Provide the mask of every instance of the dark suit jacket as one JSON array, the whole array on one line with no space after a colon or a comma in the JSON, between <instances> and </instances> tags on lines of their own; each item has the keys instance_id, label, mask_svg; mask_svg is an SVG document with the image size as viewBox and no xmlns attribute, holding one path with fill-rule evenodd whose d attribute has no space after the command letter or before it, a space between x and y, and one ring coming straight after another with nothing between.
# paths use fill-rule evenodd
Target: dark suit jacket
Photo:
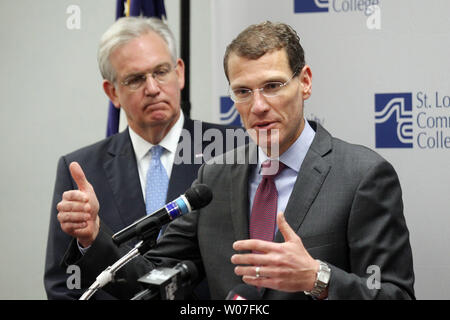
<instances>
[{"instance_id":1,"label":"dark suit jacket","mask_svg":"<svg viewBox=\"0 0 450 320\"><path fill-rule=\"evenodd\" d=\"M60 158L58 166L52 204L46 256L44 280L45 288L49 299L62 299L79 298L83 292L79 290L68 290L66 282L70 274L66 274L66 268L60 265L64 254L72 238L63 232L57 219L56 205L61 200L63 192L77 188L70 174L68 167L73 160L79 162L84 171L87 178L94 188L100 204L99 216L102 222L114 232L118 231L145 215L145 204L142 193L133 147L127 129L123 132L108 138L90 146L81 149ZM192 120L186 117L183 127L189 135L180 139L177 155L185 160L191 159L180 164L176 159L172 169L167 196L167 202L171 201L186 191L195 179L199 168L204 161L201 156L206 147L212 141L203 141L202 136L205 130L212 129L225 137L225 130L228 128L233 130L237 127L224 126ZM98 298L109 298L101 292ZM224 141L217 141L225 150ZM180 153L180 147L188 146L192 147L183 149ZM214 154L214 151L221 153L219 149L208 152ZM182 139L191 139L188 144ZM182 154L191 151L190 155Z\"/></svg>"},{"instance_id":2,"label":"dark suit jacket","mask_svg":"<svg viewBox=\"0 0 450 320\"><path fill-rule=\"evenodd\" d=\"M331 268L328 299L414 299L412 254L409 241L409 233L404 219L401 189L397 175L391 165L376 153L364 147L349 144L333 137L320 125L310 122L316 135L303 163L285 211L287 222L300 237L309 253L315 258L326 262ZM174 265L177 261L191 260L196 263L201 273L207 277L213 299L223 299L229 291L241 283L241 278L235 275L230 258L235 252L232 248L233 241L249 238L249 218L248 179L253 166L248 164L230 164L226 159L225 164L207 164L200 169L196 183L205 183L211 187L214 198L207 207L184 216L171 223L160 243L143 258L136 259L119 271L119 277L127 279L127 283L109 285L104 289L121 298L128 298L140 289L135 280L153 267L161 265ZM110 240L111 232L102 224L99 236L83 258L73 243L65 257L66 264L77 263L82 270L84 287L89 286L103 269L114 262L128 249L122 248L116 249ZM303 293L288 293L272 290L264 290L264 299L307 299ZM373 273L371 265L379 268L380 289L374 289ZM256 149L246 146L245 153L254 154ZM279 231L274 241L284 241ZM110 253L99 260L98 252ZM225 156L228 161L235 156L228 152Z\"/></svg>"}]
</instances>

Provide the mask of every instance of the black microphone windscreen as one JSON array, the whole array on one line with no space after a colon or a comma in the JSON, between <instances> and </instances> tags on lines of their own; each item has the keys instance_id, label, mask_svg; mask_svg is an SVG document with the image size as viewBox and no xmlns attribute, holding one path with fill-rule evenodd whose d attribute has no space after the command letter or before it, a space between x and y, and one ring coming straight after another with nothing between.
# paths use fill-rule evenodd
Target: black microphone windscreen
<instances>
[{"instance_id":1,"label":"black microphone windscreen","mask_svg":"<svg viewBox=\"0 0 450 320\"><path fill-rule=\"evenodd\" d=\"M192 283L196 281L198 277L198 270L196 266L192 261L186 260L177 264L175 268L177 268L181 270L181 276L183 280L188 281Z\"/></svg>"},{"instance_id":2,"label":"black microphone windscreen","mask_svg":"<svg viewBox=\"0 0 450 320\"><path fill-rule=\"evenodd\" d=\"M185 196L193 210L195 210L203 207L210 203L213 197L211 189L206 185L204 184L196 184L190 188L185 192Z\"/></svg>"}]
</instances>

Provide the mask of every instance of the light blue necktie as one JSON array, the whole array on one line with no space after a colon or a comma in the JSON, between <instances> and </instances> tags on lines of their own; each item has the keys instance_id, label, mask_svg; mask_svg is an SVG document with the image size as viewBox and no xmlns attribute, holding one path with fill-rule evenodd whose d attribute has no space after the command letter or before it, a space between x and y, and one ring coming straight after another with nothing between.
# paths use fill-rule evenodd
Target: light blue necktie
<instances>
[{"instance_id":1,"label":"light blue necktie","mask_svg":"<svg viewBox=\"0 0 450 320\"><path fill-rule=\"evenodd\" d=\"M169 179L166 171L161 162L160 158L164 149L162 146L156 145L150 149L151 154L151 158L149 168L147 173L146 188L146 211L147 215L153 213L164 206L166 201L168 186Z\"/></svg>"}]
</instances>

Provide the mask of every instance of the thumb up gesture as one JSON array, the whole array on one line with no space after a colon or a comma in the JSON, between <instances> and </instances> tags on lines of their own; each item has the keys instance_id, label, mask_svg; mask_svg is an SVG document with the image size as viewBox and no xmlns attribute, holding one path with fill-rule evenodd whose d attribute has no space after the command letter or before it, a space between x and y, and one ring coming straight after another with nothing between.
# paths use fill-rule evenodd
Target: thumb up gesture
<instances>
[{"instance_id":1,"label":"thumb up gesture","mask_svg":"<svg viewBox=\"0 0 450 320\"><path fill-rule=\"evenodd\" d=\"M79 244L84 247L88 247L93 243L99 232L100 221L98 216L99 204L94 190L92 186L88 181L80 165L76 162L72 162L69 167L71 175L78 187L78 190L72 190L64 192L62 196L62 200L57 204L58 215L57 217L63 231L78 240Z\"/></svg>"}]
</instances>

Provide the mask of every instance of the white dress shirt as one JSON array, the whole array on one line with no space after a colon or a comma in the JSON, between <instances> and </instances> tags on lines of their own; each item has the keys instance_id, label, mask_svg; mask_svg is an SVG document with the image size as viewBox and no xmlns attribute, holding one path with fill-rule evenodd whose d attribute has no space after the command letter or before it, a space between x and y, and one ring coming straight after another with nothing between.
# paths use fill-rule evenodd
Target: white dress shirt
<instances>
[{"instance_id":1,"label":"white dress shirt","mask_svg":"<svg viewBox=\"0 0 450 320\"><path fill-rule=\"evenodd\" d=\"M170 181L170 177L173 165L178 144L183 127L184 121L184 116L182 112L180 112L180 117L174 125L159 144L164 148L164 150L160 158L163 166L165 169ZM130 128L129 129L130 138L134 149L136 158L138 171L144 199L145 199L145 191L147 172L148 171L151 158L150 148L154 146L140 136Z\"/></svg>"}]
</instances>

